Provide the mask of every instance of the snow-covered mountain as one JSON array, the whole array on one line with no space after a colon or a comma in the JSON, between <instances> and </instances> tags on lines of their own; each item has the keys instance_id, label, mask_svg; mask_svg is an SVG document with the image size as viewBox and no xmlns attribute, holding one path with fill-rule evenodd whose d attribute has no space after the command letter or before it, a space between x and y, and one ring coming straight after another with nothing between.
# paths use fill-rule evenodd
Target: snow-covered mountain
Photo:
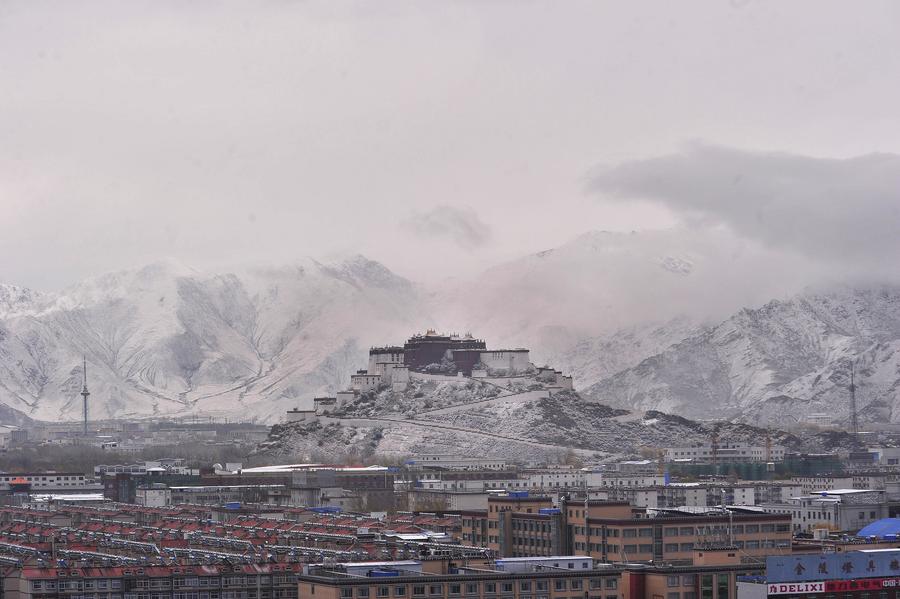
<instances>
[{"instance_id":1,"label":"snow-covered mountain","mask_svg":"<svg viewBox=\"0 0 900 599\"><path fill-rule=\"evenodd\" d=\"M0 285L0 403L23 415L50 420L80 419L81 356L87 356L93 418L193 413L250 416L274 423L288 408L310 402L313 395L346 387L350 373L363 366L368 346L399 342L428 327L477 334L493 346L531 347L534 362L547 363L572 374L583 395L620 408L660 410L700 418L732 416L752 422L822 412L845 413L847 358L859 358L860 400L864 416L900 420L893 407L900 378L900 291L892 287L864 287L795 295L797 264L774 263L766 250L746 246L727 235L682 230L624 234L589 232L557 248L492 267L475 278L428 291L363 256L327 262L307 259L282 267L232 269L224 273L202 273L171 260L98 276L56 293L41 293L10 285ZM21 416L0 412L4 422Z\"/></svg>"},{"instance_id":2,"label":"snow-covered mountain","mask_svg":"<svg viewBox=\"0 0 900 599\"><path fill-rule=\"evenodd\" d=\"M851 365L855 368L858 407L861 420L900 422L900 286L868 286L859 288L847 287L799 294L786 301L772 301L757 309L743 309L714 327L691 336L586 389L584 394L609 405L641 409L655 409L694 418L735 418L749 422L782 424L806 420L811 414L826 414L833 418L849 420L849 381Z\"/></svg>"},{"instance_id":3,"label":"snow-covered mountain","mask_svg":"<svg viewBox=\"0 0 900 599\"><path fill-rule=\"evenodd\" d=\"M362 363L369 344L397 338L425 324L416 287L377 263L358 257L327 265L310 259L282 268L248 269L234 274L206 275L169 260L141 268L111 273L89 279L55 295L42 295L4 286L0 302L0 401L32 417L55 420L79 418L82 354L87 358L91 393L91 416L101 418L196 412L250 414L266 420L275 417L313 393L346 385L348 374Z\"/></svg>"}]
</instances>

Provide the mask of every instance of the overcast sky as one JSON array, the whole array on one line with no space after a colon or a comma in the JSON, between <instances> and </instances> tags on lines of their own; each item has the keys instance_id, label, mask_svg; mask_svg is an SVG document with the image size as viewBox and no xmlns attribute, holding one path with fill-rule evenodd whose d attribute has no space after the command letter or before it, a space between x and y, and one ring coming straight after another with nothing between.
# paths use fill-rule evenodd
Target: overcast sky
<instances>
[{"instance_id":1,"label":"overcast sky","mask_svg":"<svg viewBox=\"0 0 900 599\"><path fill-rule=\"evenodd\" d=\"M758 2L750 0L703 2L289 2L53 2L0 0L0 281L54 290L87 275L172 256L201 269L242 262L288 262L299 256L360 252L413 279L465 274L499 261L557 245L588 229L637 230L712 223L787 252L871 262L899 249L898 157L900 141L900 4L893 2Z\"/></svg>"}]
</instances>

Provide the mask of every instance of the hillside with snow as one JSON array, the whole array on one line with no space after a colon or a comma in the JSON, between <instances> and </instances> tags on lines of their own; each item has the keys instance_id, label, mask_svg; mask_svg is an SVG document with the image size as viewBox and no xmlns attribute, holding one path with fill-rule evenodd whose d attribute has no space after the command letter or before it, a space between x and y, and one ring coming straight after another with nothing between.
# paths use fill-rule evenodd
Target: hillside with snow
<instances>
[{"instance_id":1,"label":"hillside with snow","mask_svg":"<svg viewBox=\"0 0 900 599\"><path fill-rule=\"evenodd\" d=\"M350 374L365 365L369 346L398 343L427 328L477 334L492 348L530 346L533 363L551 365L572 375L584 398L622 409L663 411L700 419L733 418L752 423L804 418L813 413L845 414L849 361L856 360L862 420L900 421L900 407L894 410L900 378L900 291L895 287L841 287L814 293L792 289L789 274L796 265L770 264L768 253L712 232L661 231L629 234L591 232L561 246L489 268L475 278L426 289L361 256L330 262L305 259L288 265L204 273L170 260L90 278L57 293L42 293L8 284L0 286L0 407L0 419L9 423L25 417L48 420L79 420L82 354L87 358L92 419L197 414L279 421L288 408L310 405L312 396L347 388ZM412 398L433 405L440 397Z\"/></svg>"},{"instance_id":2,"label":"hillside with snow","mask_svg":"<svg viewBox=\"0 0 900 599\"><path fill-rule=\"evenodd\" d=\"M900 286L874 286L858 288L844 287L818 292L807 292L783 301L772 301L757 309L744 309L715 326L688 337L628 368L604 379L585 390L585 395L601 402L641 409L655 409L695 418L729 418L755 423L805 422L812 414L825 414L839 422L849 421L850 368L854 368L860 419L864 422L900 422Z\"/></svg>"},{"instance_id":3,"label":"hillside with snow","mask_svg":"<svg viewBox=\"0 0 900 599\"><path fill-rule=\"evenodd\" d=\"M52 296L4 287L0 333L0 401L32 418L69 421L80 416L81 359L87 356L92 419L192 413L237 415L273 419L315 392L334 389L361 363L370 344L402 335L424 322L415 286L374 262L358 257L328 265L310 259L280 268L246 270L235 274L209 275L170 261L94 277Z\"/></svg>"}]
</instances>

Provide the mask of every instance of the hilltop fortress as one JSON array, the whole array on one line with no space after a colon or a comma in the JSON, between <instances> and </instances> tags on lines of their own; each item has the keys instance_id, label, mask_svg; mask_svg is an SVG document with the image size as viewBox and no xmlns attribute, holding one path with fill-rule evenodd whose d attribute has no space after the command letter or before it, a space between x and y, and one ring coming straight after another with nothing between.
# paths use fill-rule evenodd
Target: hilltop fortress
<instances>
[{"instance_id":1,"label":"hilltop fortress","mask_svg":"<svg viewBox=\"0 0 900 599\"><path fill-rule=\"evenodd\" d=\"M538 367L531 363L529 350L524 348L504 349L488 349L485 341L471 335L441 334L429 328L424 334L415 334L402 345L375 347L370 348L367 367L351 375L349 388L339 392L333 397L315 397L313 410L296 409L288 411L288 420L303 420L310 416L326 414L353 402L362 394L389 388L397 392L407 391L411 380L454 381L468 378L479 379L503 386L514 380L532 380L550 388L573 389L572 377L548 366Z\"/></svg>"}]
</instances>

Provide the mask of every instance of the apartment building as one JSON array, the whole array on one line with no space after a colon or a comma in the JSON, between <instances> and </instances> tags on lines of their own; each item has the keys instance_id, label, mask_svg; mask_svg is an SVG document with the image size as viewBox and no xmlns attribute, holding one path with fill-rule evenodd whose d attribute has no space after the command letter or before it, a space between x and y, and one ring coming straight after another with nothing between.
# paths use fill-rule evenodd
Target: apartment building
<instances>
[{"instance_id":1,"label":"apartment building","mask_svg":"<svg viewBox=\"0 0 900 599\"><path fill-rule=\"evenodd\" d=\"M684 447L673 447L664 449L664 459L669 462L676 461L693 461L710 462L714 461L734 463L739 462L774 462L783 461L785 457L785 447L779 445L763 446L755 446L745 443L724 443L714 446L710 444Z\"/></svg>"},{"instance_id":2,"label":"apartment building","mask_svg":"<svg viewBox=\"0 0 900 599\"><path fill-rule=\"evenodd\" d=\"M35 491L74 492L93 491L101 489L100 485L94 484L92 480L86 478L84 473L74 472L37 472L33 473L0 473L0 493L22 492Z\"/></svg>"},{"instance_id":3,"label":"apartment building","mask_svg":"<svg viewBox=\"0 0 900 599\"><path fill-rule=\"evenodd\" d=\"M789 516L731 506L726 511L719 508L699 509L671 508L631 512L629 504L589 501L586 507L583 503L571 503L564 507L567 524L567 532L573 553L588 555L604 561L690 560L694 550L707 544L727 542L749 556L759 556L790 551L792 533Z\"/></svg>"},{"instance_id":4,"label":"apartment building","mask_svg":"<svg viewBox=\"0 0 900 599\"><path fill-rule=\"evenodd\" d=\"M719 507L638 509L623 501L572 501L555 508L547 497L531 497L526 505L521 498L491 497L488 511L462 511L462 544L487 547L497 555L517 557L553 555L560 552L587 555L599 560L616 562L691 559L694 549L713 543L729 543L748 556L759 556L789 551L791 544L791 517L785 514L769 513L761 509L730 506L725 510Z\"/></svg>"},{"instance_id":5,"label":"apartment building","mask_svg":"<svg viewBox=\"0 0 900 599\"><path fill-rule=\"evenodd\" d=\"M817 492L834 490L835 489L850 489L854 487L853 476L832 476L825 475L821 476L814 476L792 477L791 482L800 487L802 494L807 495Z\"/></svg>"},{"instance_id":6,"label":"apartment building","mask_svg":"<svg viewBox=\"0 0 900 599\"><path fill-rule=\"evenodd\" d=\"M160 565L123 567L13 567L4 569L3 599L138 599L295 599L297 595L296 575L300 572L300 564L271 564L164 566Z\"/></svg>"},{"instance_id":7,"label":"apartment building","mask_svg":"<svg viewBox=\"0 0 900 599\"><path fill-rule=\"evenodd\" d=\"M440 572L427 571L413 563L384 562L336 564L332 566L311 566L298 577L298 599L496 599L570 599L574 597L589 599L624 599L620 589L621 568L612 565L595 566L593 560L575 556L553 556L545 558L533 558L497 560L494 564L469 567L462 565Z\"/></svg>"}]
</instances>

